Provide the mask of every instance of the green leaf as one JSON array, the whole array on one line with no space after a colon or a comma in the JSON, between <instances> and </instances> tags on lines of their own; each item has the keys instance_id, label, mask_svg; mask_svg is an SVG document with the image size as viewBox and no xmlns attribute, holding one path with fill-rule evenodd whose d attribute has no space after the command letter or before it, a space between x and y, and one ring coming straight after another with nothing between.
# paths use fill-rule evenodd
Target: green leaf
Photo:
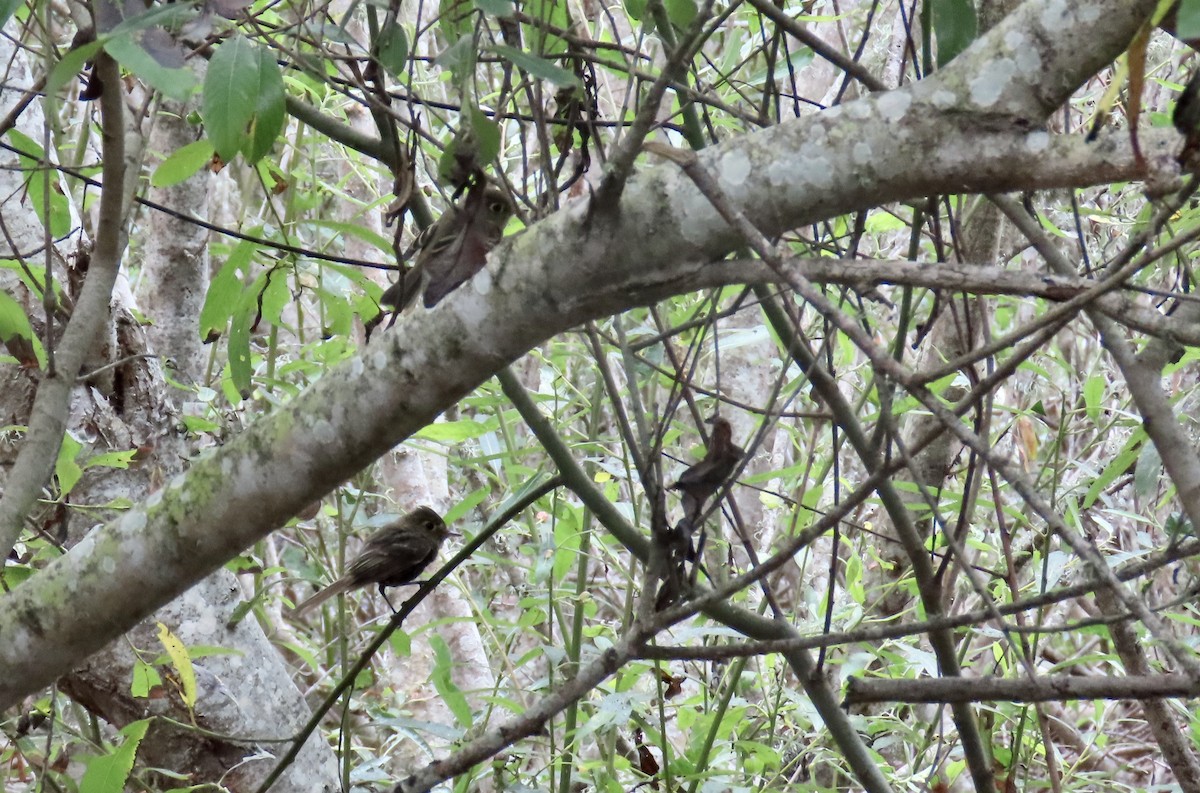
<instances>
[{"instance_id":1,"label":"green leaf","mask_svg":"<svg viewBox=\"0 0 1200 793\"><path fill-rule=\"evenodd\" d=\"M240 151L257 102L257 58L252 44L242 36L237 36L221 44L211 59L205 81L201 107L201 114L207 134L220 158L228 163Z\"/></svg>"},{"instance_id":2,"label":"green leaf","mask_svg":"<svg viewBox=\"0 0 1200 793\"><path fill-rule=\"evenodd\" d=\"M326 290L320 290L321 301L324 311L322 333L327 337L346 337L353 332L356 313L350 301L339 296L332 295ZM322 360L327 360L331 363L342 358L343 353L331 347L340 346L342 342L331 341L330 345L326 345L326 351L333 357L321 356Z\"/></svg>"},{"instance_id":3,"label":"green leaf","mask_svg":"<svg viewBox=\"0 0 1200 793\"><path fill-rule=\"evenodd\" d=\"M2 28L12 16L23 4L23 0L0 0L0 28Z\"/></svg>"},{"instance_id":4,"label":"green leaf","mask_svg":"<svg viewBox=\"0 0 1200 793\"><path fill-rule=\"evenodd\" d=\"M46 94L50 97L56 97L60 89L70 80L80 73L86 63L94 58L102 45L100 41L93 41L71 50L54 66L47 81L46 88Z\"/></svg>"},{"instance_id":5,"label":"green leaf","mask_svg":"<svg viewBox=\"0 0 1200 793\"><path fill-rule=\"evenodd\" d=\"M250 347L250 328L256 316L257 311L256 300L246 298L257 293L258 281L253 289L245 291L237 309L231 319L227 348L228 360L232 384L242 399L247 399L252 395L251 380L252 373Z\"/></svg>"},{"instance_id":6,"label":"green leaf","mask_svg":"<svg viewBox=\"0 0 1200 793\"><path fill-rule=\"evenodd\" d=\"M113 35L104 42L104 49L119 63L146 83L167 96L182 102L188 98L197 85L197 80L191 69L166 65L152 55L137 39L137 34L129 32L122 35Z\"/></svg>"},{"instance_id":7,"label":"green leaf","mask_svg":"<svg viewBox=\"0 0 1200 793\"><path fill-rule=\"evenodd\" d=\"M1176 18L1176 36L1182 40L1200 38L1200 0L1180 0Z\"/></svg>"},{"instance_id":8,"label":"green leaf","mask_svg":"<svg viewBox=\"0 0 1200 793\"><path fill-rule=\"evenodd\" d=\"M472 50L474 49L472 32L471 19L473 4L465 0L440 0L439 4L440 24L443 35L447 41L454 41L456 48L466 38L472 40Z\"/></svg>"},{"instance_id":9,"label":"green leaf","mask_svg":"<svg viewBox=\"0 0 1200 793\"><path fill-rule=\"evenodd\" d=\"M388 255L392 255L392 244L391 240L376 232L357 223L315 218L309 218L298 222L298 225L327 229L335 232L335 237L353 236L377 248ZM331 266L349 277L355 275L361 275L361 270L357 268L343 267L333 263L325 266Z\"/></svg>"},{"instance_id":10,"label":"green leaf","mask_svg":"<svg viewBox=\"0 0 1200 793\"><path fill-rule=\"evenodd\" d=\"M182 183L205 167L211 160L214 149L210 140L202 139L186 145L175 151L160 163L154 171L150 180L152 187L168 187Z\"/></svg>"},{"instance_id":11,"label":"green leaf","mask_svg":"<svg viewBox=\"0 0 1200 793\"><path fill-rule=\"evenodd\" d=\"M579 83L575 75L568 71L540 57L506 45L495 45L490 49L497 54L533 77L547 81L558 87L573 86L578 87Z\"/></svg>"},{"instance_id":12,"label":"green leaf","mask_svg":"<svg viewBox=\"0 0 1200 793\"><path fill-rule=\"evenodd\" d=\"M407 36L403 28L398 24L394 24L381 32L378 41L377 56L380 63L388 73L397 78L403 74L406 68L409 51Z\"/></svg>"},{"instance_id":13,"label":"green leaf","mask_svg":"<svg viewBox=\"0 0 1200 793\"><path fill-rule=\"evenodd\" d=\"M475 4L478 9L490 16L503 18L512 16L515 10L515 6L512 0L475 0Z\"/></svg>"},{"instance_id":14,"label":"green leaf","mask_svg":"<svg viewBox=\"0 0 1200 793\"><path fill-rule=\"evenodd\" d=\"M21 347L27 352L31 347L40 366L44 367L46 363L44 348L34 332L31 324L21 304L6 292L0 290L0 342L6 346Z\"/></svg>"},{"instance_id":15,"label":"green leaf","mask_svg":"<svg viewBox=\"0 0 1200 793\"><path fill-rule=\"evenodd\" d=\"M454 525L459 519L468 514L491 496L490 488L484 486L475 489L461 498L444 516L447 525Z\"/></svg>"},{"instance_id":16,"label":"green leaf","mask_svg":"<svg viewBox=\"0 0 1200 793\"><path fill-rule=\"evenodd\" d=\"M42 223L49 228L52 237L62 237L68 234L72 225L70 210L66 197L60 190L56 189L57 177L52 171L47 183L44 153L41 146L28 136L12 128L7 134L10 143L21 153L19 157L21 165L29 174L24 183L29 193L29 202ZM48 220L45 215L46 183L50 184L49 197L50 215Z\"/></svg>"},{"instance_id":17,"label":"green leaf","mask_svg":"<svg viewBox=\"0 0 1200 793\"><path fill-rule=\"evenodd\" d=\"M862 573L863 573L863 558L857 554L848 554L845 572L846 584L846 591L855 603L864 604L866 596Z\"/></svg>"},{"instance_id":18,"label":"green leaf","mask_svg":"<svg viewBox=\"0 0 1200 793\"><path fill-rule=\"evenodd\" d=\"M870 213L865 223L865 230L869 233L883 233L891 231L897 231L907 227L905 221L891 213L879 211Z\"/></svg>"},{"instance_id":19,"label":"green leaf","mask_svg":"<svg viewBox=\"0 0 1200 793\"><path fill-rule=\"evenodd\" d=\"M247 241L241 241L237 246L213 279L210 284L200 316L199 326L202 339L208 339L214 334L223 333L238 304L243 289L242 276L249 271L250 260L258 248L257 244Z\"/></svg>"},{"instance_id":20,"label":"green leaf","mask_svg":"<svg viewBox=\"0 0 1200 793\"><path fill-rule=\"evenodd\" d=\"M453 40L456 42L440 53L435 60L435 64L449 70L457 77L471 73L474 68L476 57L476 50L474 38L469 32Z\"/></svg>"},{"instance_id":21,"label":"green leaf","mask_svg":"<svg viewBox=\"0 0 1200 793\"><path fill-rule=\"evenodd\" d=\"M1171 515L1164 521L1163 528L1167 535L1173 543L1177 542L1188 537L1194 536L1195 533L1191 524L1183 515L1177 513Z\"/></svg>"},{"instance_id":22,"label":"green leaf","mask_svg":"<svg viewBox=\"0 0 1200 793\"><path fill-rule=\"evenodd\" d=\"M5 584L10 590L19 586L34 575L35 571L27 565L20 564L10 561L4 569L4 580Z\"/></svg>"},{"instance_id":23,"label":"green leaf","mask_svg":"<svg viewBox=\"0 0 1200 793\"><path fill-rule=\"evenodd\" d=\"M84 447L67 432L63 437L58 453L55 469L55 473L59 484L59 496L66 496L78 482L82 474L82 469L75 460Z\"/></svg>"},{"instance_id":24,"label":"green leaf","mask_svg":"<svg viewBox=\"0 0 1200 793\"><path fill-rule=\"evenodd\" d=\"M568 13L565 0L527 0L523 5L523 11L534 19L547 23L557 29L571 29L573 24ZM542 55L565 55L568 49L566 42L561 38L544 30L539 26L530 26L529 30L528 49L532 52Z\"/></svg>"},{"instance_id":25,"label":"green leaf","mask_svg":"<svg viewBox=\"0 0 1200 793\"><path fill-rule=\"evenodd\" d=\"M625 0L625 9L630 18L636 21L641 21L645 15L647 0Z\"/></svg>"},{"instance_id":26,"label":"green leaf","mask_svg":"<svg viewBox=\"0 0 1200 793\"><path fill-rule=\"evenodd\" d=\"M1153 443L1147 443L1143 447L1136 464L1134 472L1134 493L1143 499L1150 498L1156 495L1163 472L1162 459Z\"/></svg>"},{"instance_id":27,"label":"green leaf","mask_svg":"<svg viewBox=\"0 0 1200 793\"><path fill-rule=\"evenodd\" d=\"M473 131L478 148L478 162L483 163L491 162L499 155L500 147L500 126L476 106L472 105L467 110L466 114Z\"/></svg>"},{"instance_id":28,"label":"green leaf","mask_svg":"<svg viewBox=\"0 0 1200 793\"><path fill-rule=\"evenodd\" d=\"M40 303L44 293L44 272L35 271L22 266L12 259L0 259L0 268L12 271L26 288L35 295ZM62 295L61 284L55 280L53 284L56 298Z\"/></svg>"},{"instance_id":29,"label":"green leaf","mask_svg":"<svg viewBox=\"0 0 1200 793\"><path fill-rule=\"evenodd\" d=\"M445 184L461 187L466 184L469 175L497 157L500 150L500 126L475 105L467 104L463 106L461 126L456 135L443 151L438 166L439 179Z\"/></svg>"},{"instance_id":30,"label":"green leaf","mask_svg":"<svg viewBox=\"0 0 1200 793\"><path fill-rule=\"evenodd\" d=\"M182 418L185 429L191 434L196 435L203 433L214 433L221 428L219 424L206 418L199 416L187 415Z\"/></svg>"},{"instance_id":31,"label":"green leaf","mask_svg":"<svg viewBox=\"0 0 1200 793\"><path fill-rule=\"evenodd\" d=\"M260 589L250 598L239 603L232 612L226 622L226 627L236 626L241 622L255 609L257 605L265 601L264 591Z\"/></svg>"},{"instance_id":32,"label":"green leaf","mask_svg":"<svg viewBox=\"0 0 1200 793\"><path fill-rule=\"evenodd\" d=\"M664 5L669 19L672 24L679 29L683 29L692 23L697 13L697 9L695 0L665 0Z\"/></svg>"},{"instance_id":33,"label":"green leaf","mask_svg":"<svg viewBox=\"0 0 1200 793\"><path fill-rule=\"evenodd\" d=\"M554 524L554 554L553 571L556 582L565 580L568 572L578 564L578 557L583 537L579 517L574 510L566 509Z\"/></svg>"},{"instance_id":34,"label":"green leaf","mask_svg":"<svg viewBox=\"0 0 1200 793\"><path fill-rule=\"evenodd\" d=\"M319 669L323 668L323 659L319 658L313 651L310 642L298 643L300 642L289 642L277 641L279 646L296 654L304 663L308 667L312 669Z\"/></svg>"},{"instance_id":35,"label":"green leaf","mask_svg":"<svg viewBox=\"0 0 1200 793\"><path fill-rule=\"evenodd\" d=\"M130 692L132 697L146 698L154 687L162 684L161 678L154 667L140 660L135 660L131 680Z\"/></svg>"},{"instance_id":36,"label":"green leaf","mask_svg":"<svg viewBox=\"0 0 1200 793\"><path fill-rule=\"evenodd\" d=\"M188 653L189 657L193 660L204 658L224 656L245 657L245 652L234 648L210 645L194 645L189 648ZM287 572L286 568L270 568L267 572L272 574L283 572Z\"/></svg>"},{"instance_id":37,"label":"green leaf","mask_svg":"<svg viewBox=\"0 0 1200 793\"><path fill-rule=\"evenodd\" d=\"M434 423L424 427L416 433L416 437L436 442L449 443L458 443L481 436L488 431L487 425L470 419L462 419L453 421Z\"/></svg>"},{"instance_id":38,"label":"green leaf","mask_svg":"<svg viewBox=\"0 0 1200 793\"><path fill-rule=\"evenodd\" d=\"M273 54L265 48L259 48L257 52L258 58L258 85L255 115L251 121L250 136L243 151L246 158L251 164L257 162L269 153L284 126L286 115L286 105L282 74Z\"/></svg>"},{"instance_id":39,"label":"green leaf","mask_svg":"<svg viewBox=\"0 0 1200 793\"><path fill-rule=\"evenodd\" d=\"M1119 477L1125 475L1138 459L1141 446L1145 443L1148 437L1144 431L1139 429L1132 434L1120 452L1115 455L1089 487L1080 504L1081 509L1089 509L1100 496Z\"/></svg>"},{"instance_id":40,"label":"green leaf","mask_svg":"<svg viewBox=\"0 0 1200 793\"><path fill-rule=\"evenodd\" d=\"M411 636L400 628L393 632L389 638L389 644L398 657L405 658L411 656Z\"/></svg>"},{"instance_id":41,"label":"green leaf","mask_svg":"<svg viewBox=\"0 0 1200 793\"><path fill-rule=\"evenodd\" d=\"M291 302L291 294L288 283L289 279L289 269L284 267L276 267L266 273L262 296L260 302L262 317L266 321L277 325L281 323L283 310L286 305Z\"/></svg>"},{"instance_id":42,"label":"green leaf","mask_svg":"<svg viewBox=\"0 0 1200 793\"><path fill-rule=\"evenodd\" d=\"M132 768L138 747L148 728L150 720L145 719L127 724L119 733L126 738L124 742L109 753L98 757L86 757L82 758L87 767L79 784L79 793L123 793L127 781Z\"/></svg>"},{"instance_id":43,"label":"green leaf","mask_svg":"<svg viewBox=\"0 0 1200 793\"><path fill-rule=\"evenodd\" d=\"M1106 383L1101 375L1091 375L1085 382L1083 391L1084 403L1087 416L1090 422L1094 423L1098 422L1103 403Z\"/></svg>"},{"instance_id":44,"label":"green leaf","mask_svg":"<svg viewBox=\"0 0 1200 793\"><path fill-rule=\"evenodd\" d=\"M448 646L440 636L433 634L429 638L429 642L435 654L435 665L431 673L431 679L436 689L446 705L454 715L460 727L466 729L471 727L473 716L468 702L460 689L453 683L451 675L453 663Z\"/></svg>"},{"instance_id":45,"label":"green leaf","mask_svg":"<svg viewBox=\"0 0 1200 793\"><path fill-rule=\"evenodd\" d=\"M114 451L95 455L89 458L83 465L84 470L94 467L104 467L118 469L127 469L137 453L136 449Z\"/></svg>"},{"instance_id":46,"label":"green leaf","mask_svg":"<svg viewBox=\"0 0 1200 793\"><path fill-rule=\"evenodd\" d=\"M978 20L971 0L932 0L932 9L933 25L938 51L938 67L942 67L955 57L974 41L978 34Z\"/></svg>"}]
</instances>

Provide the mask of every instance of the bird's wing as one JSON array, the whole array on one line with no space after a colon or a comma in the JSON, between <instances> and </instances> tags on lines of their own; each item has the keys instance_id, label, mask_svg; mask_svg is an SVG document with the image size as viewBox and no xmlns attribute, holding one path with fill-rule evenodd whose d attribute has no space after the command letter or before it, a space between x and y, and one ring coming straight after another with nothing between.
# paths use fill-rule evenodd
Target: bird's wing
<instances>
[{"instance_id":1,"label":"bird's wing","mask_svg":"<svg viewBox=\"0 0 1200 793\"><path fill-rule=\"evenodd\" d=\"M351 564L347 574L356 584L381 583L392 585L412 580L436 554L438 547L426 534L397 534L393 531L383 531L371 538L357 558Z\"/></svg>"},{"instance_id":2,"label":"bird's wing","mask_svg":"<svg viewBox=\"0 0 1200 793\"><path fill-rule=\"evenodd\" d=\"M424 305L428 308L432 308L448 294L474 275L484 266L489 248L485 240L478 235L470 233L470 226L464 226L442 253L436 257L437 270L429 269L430 279L424 293Z\"/></svg>"}]
</instances>

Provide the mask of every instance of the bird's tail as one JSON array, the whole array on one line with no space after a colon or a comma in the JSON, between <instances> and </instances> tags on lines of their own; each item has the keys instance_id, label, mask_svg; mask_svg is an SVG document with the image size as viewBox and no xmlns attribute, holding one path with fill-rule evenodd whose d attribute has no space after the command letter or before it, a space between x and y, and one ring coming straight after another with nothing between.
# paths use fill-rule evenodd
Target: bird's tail
<instances>
[{"instance_id":1,"label":"bird's tail","mask_svg":"<svg viewBox=\"0 0 1200 793\"><path fill-rule=\"evenodd\" d=\"M331 598L346 591L352 587L352 582L348 576L344 576L316 593L296 606L293 612L293 616L300 616Z\"/></svg>"}]
</instances>

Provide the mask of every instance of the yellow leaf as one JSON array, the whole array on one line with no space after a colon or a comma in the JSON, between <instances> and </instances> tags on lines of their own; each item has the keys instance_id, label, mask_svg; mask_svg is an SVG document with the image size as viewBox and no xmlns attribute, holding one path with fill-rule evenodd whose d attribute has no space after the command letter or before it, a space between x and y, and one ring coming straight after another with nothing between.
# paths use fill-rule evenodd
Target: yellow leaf
<instances>
[{"instance_id":1,"label":"yellow leaf","mask_svg":"<svg viewBox=\"0 0 1200 793\"><path fill-rule=\"evenodd\" d=\"M170 630L165 624L158 622L158 638L172 662L179 680L181 688L181 695L185 704L190 710L194 707L196 699L196 680L194 670L187 650L183 643Z\"/></svg>"}]
</instances>

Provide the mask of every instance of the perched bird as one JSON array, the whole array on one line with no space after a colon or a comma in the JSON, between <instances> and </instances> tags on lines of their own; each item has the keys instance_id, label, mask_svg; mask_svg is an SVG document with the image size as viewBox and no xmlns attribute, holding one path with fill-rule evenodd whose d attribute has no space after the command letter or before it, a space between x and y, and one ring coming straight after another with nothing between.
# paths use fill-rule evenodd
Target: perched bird
<instances>
[{"instance_id":1,"label":"perched bird","mask_svg":"<svg viewBox=\"0 0 1200 793\"><path fill-rule=\"evenodd\" d=\"M442 518L429 506L421 506L382 528L367 541L359 555L352 561L346 574L297 606L293 613L298 616L336 595L358 587L375 583L386 600L385 588L412 582L436 557L443 540L451 534Z\"/></svg>"},{"instance_id":2,"label":"perched bird","mask_svg":"<svg viewBox=\"0 0 1200 793\"><path fill-rule=\"evenodd\" d=\"M732 443L732 427L728 421L718 416L713 421L713 429L705 458L686 470L669 489L682 491L682 503L688 530L692 529L699 517L705 503L717 490L728 477L746 452Z\"/></svg>"},{"instance_id":3,"label":"perched bird","mask_svg":"<svg viewBox=\"0 0 1200 793\"><path fill-rule=\"evenodd\" d=\"M419 236L415 244L417 251L415 264L384 292L379 303L398 313L407 307L419 292L424 292L424 305L430 309L457 287L477 273L485 264L487 253L502 239L504 227L516 210L505 192L496 186L479 182L470 187L461 207L451 208Z\"/></svg>"}]
</instances>

